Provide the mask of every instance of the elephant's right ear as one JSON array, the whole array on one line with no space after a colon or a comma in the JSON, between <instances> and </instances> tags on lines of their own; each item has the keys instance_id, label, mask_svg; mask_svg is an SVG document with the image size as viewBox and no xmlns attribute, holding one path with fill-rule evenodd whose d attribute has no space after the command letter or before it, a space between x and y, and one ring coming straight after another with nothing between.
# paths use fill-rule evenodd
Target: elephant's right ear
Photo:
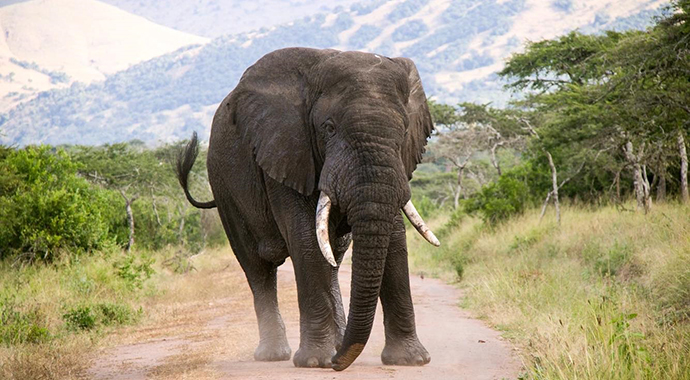
<instances>
[{"instance_id":1,"label":"elephant's right ear","mask_svg":"<svg viewBox=\"0 0 690 380\"><path fill-rule=\"evenodd\" d=\"M233 93L235 110L233 120L241 136L248 139L252 147L256 161L269 177L305 195L311 195L315 189L316 177L313 136L308 118L309 108L307 103L308 93L306 76L312 67L332 51L297 48L280 50L267 54L245 72Z\"/></svg>"}]
</instances>

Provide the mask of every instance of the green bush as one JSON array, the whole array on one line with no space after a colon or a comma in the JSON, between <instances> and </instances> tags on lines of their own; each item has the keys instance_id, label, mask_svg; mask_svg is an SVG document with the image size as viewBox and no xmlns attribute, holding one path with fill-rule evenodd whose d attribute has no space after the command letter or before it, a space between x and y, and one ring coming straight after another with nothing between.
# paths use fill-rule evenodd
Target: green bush
<instances>
[{"instance_id":1,"label":"green bush","mask_svg":"<svg viewBox=\"0 0 690 380\"><path fill-rule=\"evenodd\" d=\"M63 320L64 320L68 328L74 330L89 330L93 329L96 325L96 317L94 312L90 306L80 306L73 308L69 309L63 316Z\"/></svg>"},{"instance_id":2,"label":"green bush","mask_svg":"<svg viewBox=\"0 0 690 380\"><path fill-rule=\"evenodd\" d=\"M106 326L127 324L136 320L141 315L141 309L135 312L130 306L122 304L110 303L99 303L94 305L83 305L70 308L63 316L67 328L71 330L91 330L101 325Z\"/></svg>"},{"instance_id":3,"label":"green bush","mask_svg":"<svg viewBox=\"0 0 690 380\"><path fill-rule=\"evenodd\" d=\"M50 333L45 324L43 316L35 309L27 311L21 311L15 303L10 299L0 300L0 344L10 345L14 345L22 343L37 343L46 341L50 339Z\"/></svg>"},{"instance_id":4,"label":"green bush","mask_svg":"<svg viewBox=\"0 0 690 380\"><path fill-rule=\"evenodd\" d=\"M102 247L112 242L108 235L118 212L113 208L115 193L93 187L84 179L77 175L78 165L70 159L63 150L52 151L48 146L31 146L20 150L5 150L0 159L0 171L3 175L0 186L0 259L15 254L23 254L28 261L39 260L51 261L64 252L77 253L88 252Z\"/></svg>"},{"instance_id":5,"label":"green bush","mask_svg":"<svg viewBox=\"0 0 690 380\"><path fill-rule=\"evenodd\" d=\"M111 303L102 303L97 305L97 310L99 314L101 323L104 325L121 325L131 323L137 320L142 312L141 308L135 311L128 305Z\"/></svg>"},{"instance_id":6,"label":"green bush","mask_svg":"<svg viewBox=\"0 0 690 380\"><path fill-rule=\"evenodd\" d=\"M137 258L132 254L125 256L125 257L114 265L117 271L118 276L127 282L128 287L142 289L144 281L148 280L155 271L152 267L155 259L141 256Z\"/></svg>"},{"instance_id":7,"label":"green bush","mask_svg":"<svg viewBox=\"0 0 690 380\"><path fill-rule=\"evenodd\" d=\"M582 251L583 258L591 267L594 272L602 276L616 276L621 270L626 263L628 263L633 253L631 246L624 243L615 242L612 247L607 249L597 244L587 244Z\"/></svg>"},{"instance_id":8,"label":"green bush","mask_svg":"<svg viewBox=\"0 0 690 380\"><path fill-rule=\"evenodd\" d=\"M464 208L466 212L471 214L475 213L480 215L483 220L490 225L495 225L506 220L511 216L523 213L527 203L529 190L523 179L524 175L524 168L517 168L504 174L496 181L485 186L472 198L464 202Z\"/></svg>"}]
</instances>

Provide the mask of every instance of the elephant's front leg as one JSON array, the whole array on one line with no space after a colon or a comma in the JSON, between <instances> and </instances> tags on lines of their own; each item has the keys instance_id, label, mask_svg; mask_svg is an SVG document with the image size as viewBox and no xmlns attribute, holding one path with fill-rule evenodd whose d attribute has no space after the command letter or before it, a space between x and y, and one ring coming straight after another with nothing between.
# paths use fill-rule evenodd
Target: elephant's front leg
<instances>
[{"instance_id":1,"label":"elephant's front leg","mask_svg":"<svg viewBox=\"0 0 690 380\"><path fill-rule=\"evenodd\" d=\"M295 254L292 258L294 265L298 291L298 298L300 314L300 345L292 360L296 367L331 367L331 358L335 353L335 349L342 339L342 327L338 325L339 306L342 311L342 301L335 299L332 287L333 279L337 274L321 255L317 248L316 250L308 249Z\"/></svg>"},{"instance_id":2,"label":"elephant's front leg","mask_svg":"<svg viewBox=\"0 0 690 380\"><path fill-rule=\"evenodd\" d=\"M395 227L391 236L388 255L386 261L380 296L382 303L384 314L385 338L386 342L381 357L383 363L389 365L423 365L429 363L430 355L418 339L416 332L414 311L410 291L409 276L405 229L401 214L395 219Z\"/></svg>"},{"instance_id":3,"label":"elephant's front leg","mask_svg":"<svg viewBox=\"0 0 690 380\"><path fill-rule=\"evenodd\" d=\"M337 280L337 272L326 260L321 253L317 243L315 227L316 199L305 198L294 191L268 180L270 188L269 195L272 211L287 245L294 268L297 285L300 316L300 346L292 358L296 367L330 367L336 346L342 338L344 327L344 316L339 291L332 286ZM342 259L342 255L338 255L337 259Z\"/></svg>"}]
</instances>

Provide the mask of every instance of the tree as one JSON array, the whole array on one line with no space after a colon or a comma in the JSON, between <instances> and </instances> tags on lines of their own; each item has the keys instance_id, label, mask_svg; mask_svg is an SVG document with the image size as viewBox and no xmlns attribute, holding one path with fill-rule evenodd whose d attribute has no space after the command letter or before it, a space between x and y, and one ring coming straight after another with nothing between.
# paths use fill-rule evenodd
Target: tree
<instances>
[{"instance_id":1,"label":"tree","mask_svg":"<svg viewBox=\"0 0 690 380\"><path fill-rule=\"evenodd\" d=\"M436 160L443 159L452 164L458 170L455 184L450 186L454 201L454 208L459 207L459 199L467 197L466 188L462 185L467 170L481 183L486 176L481 171L481 166L477 166L478 171L472 171L473 157L479 153L489 151L491 165L496 169L497 175L501 176L501 168L497 153L498 148L513 146L522 138L516 133L516 115L519 111L511 110L501 110L490 107L488 104L478 105L471 103L462 103L455 107L430 101L430 111L440 133L431 150L433 154L431 158ZM475 161L481 161L475 157Z\"/></svg>"},{"instance_id":2,"label":"tree","mask_svg":"<svg viewBox=\"0 0 690 380\"><path fill-rule=\"evenodd\" d=\"M556 39L527 44L525 52L513 55L499 75L512 81L507 87L516 90L530 90L525 99L513 104L531 110L538 115L540 143L555 165L569 165L572 172L578 165L577 161L596 157L600 161L585 163L585 176L592 177L590 194L597 194L603 191L605 182L610 181L619 189L621 171L625 168L631 169L633 186L639 209L648 210L651 205L652 186L657 186L657 198L665 199L668 162L667 148L676 143L682 173L686 155L681 149L685 144L677 143L687 135L689 93L687 78L689 73L687 16L688 0L673 3L673 9L652 28L646 31L608 32L601 35L584 35L574 32ZM584 189L575 189L574 193L581 195ZM681 173L681 194L684 186Z\"/></svg>"},{"instance_id":3,"label":"tree","mask_svg":"<svg viewBox=\"0 0 690 380\"><path fill-rule=\"evenodd\" d=\"M98 249L112 241L113 222L117 213L111 205L115 195L111 192L93 187L77 174L78 163L74 162L64 151L46 146L31 146L18 150L0 148L0 259L16 253L18 260L31 262L37 260L51 261L63 255L76 255Z\"/></svg>"},{"instance_id":4,"label":"tree","mask_svg":"<svg viewBox=\"0 0 690 380\"><path fill-rule=\"evenodd\" d=\"M193 234L195 239L205 239L200 230L201 216L199 211L192 210L188 216L189 209L171 168L169 163L176 146L165 146L155 149L148 149L142 144L133 142L91 147L80 146L73 149L72 155L83 164L80 171L84 177L101 186L118 192L123 202L122 206L127 216L125 247L129 251L135 242L135 231L140 230L147 232L136 239L153 249L169 243L184 241L184 234ZM199 165L193 174L204 176L203 165Z\"/></svg>"}]
</instances>

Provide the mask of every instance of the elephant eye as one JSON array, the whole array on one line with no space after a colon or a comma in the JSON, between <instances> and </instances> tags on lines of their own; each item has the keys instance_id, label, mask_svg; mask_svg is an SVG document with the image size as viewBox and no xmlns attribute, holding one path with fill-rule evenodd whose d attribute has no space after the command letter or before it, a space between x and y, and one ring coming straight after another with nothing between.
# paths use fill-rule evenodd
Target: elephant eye
<instances>
[{"instance_id":1,"label":"elephant eye","mask_svg":"<svg viewBox=\"0 0 690 380\"><path fill-rule=\"evenodd\" d=\"M323 124L323 126L326 131L329 135L333 135L335 132L335 126L332 120L328 119Z\"/></svg>"}]
</instances>

